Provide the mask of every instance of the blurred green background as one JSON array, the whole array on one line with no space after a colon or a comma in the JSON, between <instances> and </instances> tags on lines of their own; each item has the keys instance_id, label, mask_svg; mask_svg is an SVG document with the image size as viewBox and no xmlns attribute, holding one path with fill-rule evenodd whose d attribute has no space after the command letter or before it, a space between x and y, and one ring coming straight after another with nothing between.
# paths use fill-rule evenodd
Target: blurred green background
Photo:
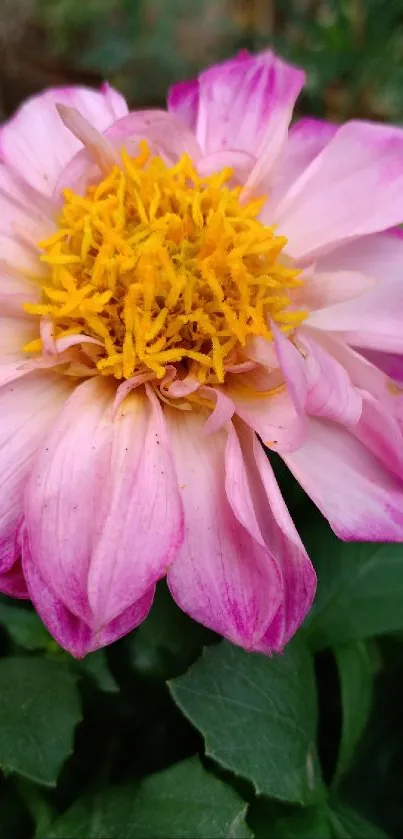
<instances>
[{"instance_id":1,"label":"blurred green background","mask_svg":"<svg viewBox=\"0 0 403 839\"><path fill-rule=\"evenodd\" d=\"M207 64L229 56L242 47L258 50L270 44L285 56L308 70L308 85L299 110L340 120L355 116L403 123L403 0L0 0L0 111L3 119L28 95L47 86L69 82L95 85L104 77L124 91L132 107L163 104L167 87L179 79L190 77Z\"/></svg>"}]
</instances>

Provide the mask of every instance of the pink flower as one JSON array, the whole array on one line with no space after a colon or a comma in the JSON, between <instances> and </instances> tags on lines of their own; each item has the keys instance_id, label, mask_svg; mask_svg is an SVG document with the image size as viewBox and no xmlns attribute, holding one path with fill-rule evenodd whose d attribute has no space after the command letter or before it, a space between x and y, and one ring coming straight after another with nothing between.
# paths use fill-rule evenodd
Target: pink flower
<instances>
[{"instance_id":1,"label":"pink flower","mask_svg":"<svg viewBox=\"0 0 403 839\"><path fill-rule=\"evenodd\" d=\"M402 378L403 240L396 226L403 220L403 132L396 128L354 121L341 127L306 118L288 127L304 74L268 52L254 58L245 53L171 89L168 110L129 113L121 96L106 85L98 92L77 88L51 90L28 101L0 131L1 266L0 413L1 417L0 588L14 596L29 596L54 637L77 657L111 642L142 622L151 605L156 582L165 575L176 602L191 616L245 648L269 653L283 648L310 609L316 576L284 503L262 443L279 454L342 539L401 541L403 533L401 390L395 382Z\"/></svg>"}]
</instances>

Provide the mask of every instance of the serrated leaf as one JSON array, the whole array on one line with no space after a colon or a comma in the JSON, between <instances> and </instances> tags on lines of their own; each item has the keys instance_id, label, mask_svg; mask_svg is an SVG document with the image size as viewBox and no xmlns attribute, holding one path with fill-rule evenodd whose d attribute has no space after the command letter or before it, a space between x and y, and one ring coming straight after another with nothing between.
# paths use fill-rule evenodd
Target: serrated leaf
<instances>
[{"instance_id":1,"label":"serrated leaf","mask_svg":"<svg viewBox=\"0 0 403 839\"><path fill-rule=\"evenodd\" d=\"M308 803L320 796L322 791L315 750L316 726L316 696L312 660L303 643L296 638L286 649L283 655L270 658L246 652L226 642L207 649L186 674L170 683L171 692L178 706L203 735L207 753L223 766L251 781L258 792L291 802Z\"/></svg>"},{"instance_id":2,"label":"serrated leaf","mask_svg":"<svg viewBox=\"0 0 403 839\"><path fill-rule=\"evenodd\" d=\"M0 659L0 767L5 771L18 773L34 781L47 785L55 785L61 766L73 750L74 728L81 718L79 697L74 677L65 666L57 662L39 658L21 658Z\"/></svg>"},{"instance_id":3,"label":"serrated leaf","mask_svg":"<svg viewBox=\"0 0 403 839\"><path fill-rule=\"evenodd\" d=\"M45 833L41 834L40 839L97 839L101 836L107 836L111 839L166 839L219 839L223 838L248 839L251 833L244 820L246 804L231 787L207 772L196 757L177 764L164 771L146 778L137 786L109 788L93 798L82 799L56 821Z\"/></svg>"},{"instance_id":4,"label":"serrated leaf","mask_svg":"<svg viewBox=\"0 0 403 839\"><path fill-rule=\"evenodd\" d=\"M342 732L337 765L334 781L338 781L349 765L369 717L372 699L372 687L374 668L374 661L367 644L363 640L334 648L334 653L338 667L341 690L342 710Z\"/></svg>"},{"instance_id":5,"label":"serrated leaf","mask_svg":"<svg viewBox=\"0 0 403 839\"><path fill-rule=\"evenodd\" d=\"M403 629L403 611L401 607L403 599L403 544L346 543L338 539L324 520L314 517L301 532L318 575L318 587L316 599L304 629L310 645L316 650L380 634Z\"/></svg>"},{"instance_id":6,"label":"serrated leaf","mask_svg":"<svg viewBox=\"0 0 403 839\"><path fill-rule=\"evenodd\" d=\"M0 610L0 622L5 628L14 642L20 646L28 650L37 650L46 649L56 643L53 640L40 620L36 613L20 606L10 605L1 603Z\"/></svg>"}]
</instances>

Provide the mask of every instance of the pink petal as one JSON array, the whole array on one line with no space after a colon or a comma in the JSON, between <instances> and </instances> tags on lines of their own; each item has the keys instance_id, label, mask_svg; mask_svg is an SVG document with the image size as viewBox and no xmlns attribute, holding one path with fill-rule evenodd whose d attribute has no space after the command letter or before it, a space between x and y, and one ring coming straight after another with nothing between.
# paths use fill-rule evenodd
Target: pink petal
<instances>
[{"instance_id":1,"label":"pink petal","mask_svg":"<svg viewBox=\"0 0 403 839\"><path fill-rule=\"evenodd\" d=\"M403 541L403 487L364 446L361 442L353 437L347 430L317 419L310 419L310 437L299 450L282 457L290 470L330 523L331 527L340 538L348 540L379 541Z\"/></svg>"},{"instance_id":2,"label":"pink petal","mask_svg":"<svg viewBox=\"0 0 403 839\"><path fill-rule=\"evenodd\" d=\"M353 385L347 372L339 362L301 329L301 343L308 350L304 366L308 388L305 409L308 414L333 420L348 426L355 426L360 419L362 408L362 399L358 391Z\"/></svg>"},{"instance_id":3,"label":"pink petal","mask_svg":"<svg viewBox=\"0 0 403 839\"><path fill-rule=\"evenodd\" d=\"M327 331L331 331L341 335L344 341L354 346L394 353L403 353L403 330L401 324L401 313L403 309L403 284L400 278L382 283L361 296L353 299L326 307L311 313L305 324Z\"/></svg>"},{"instance_id":4,"label":"pink petal","mask_svg":"<svg viewBox=\"0 0 403 839\"><path fill-rule=\"evenodd\" d=\"M277 355L288 389L298 413L324 417L351 426L356 425L361 415L362 399L343 367L336 359L311 338L309 333L305 334L303 328L299 329L296 336L302 352L272 323Z\"/></svg>"},{"instance_id":5,"label":"pink petal","mask_svg":"<svg viewBox=\"0 0 403 839\"><path fill-rule=\"evenodd\" d=\"M165 572L174 559L183 540L183 511L171 451L171 447L161 406L152 389L147 385L148 400L139 393L134 393L123 403L114 426L122 425L115 433L110 479L111 497L108 514L103 523L102 536L98 540L91 562L88 580L89 600L93 614L105 624L117 617L123 609L139 599Z\"/></svg>"},{"instance_id":6,"label":"pink petal","mask_svg":"<svg viewBox=\"0 0 403 839\"><path fill-rule=\"evenodd\" d=\"M284 378L294 403L296 409L299 414L304 414L307 397L307 380L303 357L292 341L283 334L274 323L270 323L274 338L274 344L279 365L284 375Z\"/></svg>"},{"instance_id":7,"label":"pink petal","mask_svg":"<svg viewBox=\"0 0 403 839\"><path fill-rule=\"evenodd\" d=\"M9 570L3 574L0 574L0 592L14 598L25 599L29 599L29 594L27 588L25 578L22 569L21 561L19 558Z\"/></svg>"},{"instance_id":8,"label":"pink petal","mask_svg":"<svg viewBox=\"0 0 403 839\"><path fill-rule=\"evenodd\" d=\"M401 222L403 215L403 131L398 128L362 122L350 122L341 127L323 150L297 180L277 209L276 218L281 233L289 239L287 251L293 257L306 260L351 239L384 230Z\"/></svg>"},{"instance_id":9,"label":"pink petal","mask_svg":"<svg viewBox=\"0 0 403 839\"><path fill-rule=\"evenodd\" d=\"M16 531L23 512L23 499L28 477L32 468L33 459L49 428L61 409L71 390L71 385L65 378L48 373L38 373L28 375L18 381L0 388L0 473L2 477L0 504L0 572L8 571L16 560L19 552L19 545L16 539Z\"/></svg>"},{"instance_id":10,"label":"pink petal","mask_svg":"<svg viewBox=\"0 0 403 839\"><path fill-rule=\"evenodd\" d=\"M214 433L228 424L232 418L235 410L235 407L231 399L220 389L211 387L203 386L199 391L200 395L208 399L212 399L216 402L214 409L206 421L202 432L206 435Z\"/></svg>"},{"instance_id":11,"label":"pink petal","mask_svg":"<svg viewBox=\"0 0 403 839\"><path fill-rule=\"evenodd\" d=\"M245 51L235 58L213 66L200 75L198 81L198 97L194 83L185 89L173 90L168 105L183 119L185 113L186 125L193 127L197 105L196 136L203 153L208 154L228 149L246 152L256 158L264 152L265 168L269 167L277 156L286 137L294 103L302 87L304 74L276 57L270 50L255 56L249 56Z\"/></svg>"},{"instance_id":12,"label":"pink petal","mask_svg":"<svg viewBox=\"0 0 403 839\"><path fill-rule=\"evenodd\" d=\"M390 406L384 404L368 394L363 393L363 406L361 418L353 433L385 466L388 471L395 473L400 480L403 475L403 435L398 419L391 413Z\"/></svg>"},{"instance_id":13,"label":"pink petal","mask_svg":"<svg viewBox=\"0 0 403 839\"><path fill-rule=\"evenodd\" d=\"M23 104L12 119L2 127L0 135L0 154L6 164L32 187L45 195L51 195L55 183L64 167L80 148L81 144L64 126L56 110L56 104L60 103L78 109L98 131L104 131L123 111L122 101L118 94L112 94L109 88L100 92L81 87L51 88L44 93L33 97Z\"/></svg>"},{"instance_id":14,"label":"pink petal","mask_svg":"<svg viewBox=\"0 0 403 839\"><path fill-rule=\"evenodd\" d=\"M89 653L111 643L130 632L144 620L148 613L153 601L154 587L139 600L124 611L112 622L96 631L68 609L63 601L55 595L53 590L42 576L39 568L32 556L28 539L25 532L23 544L23 568L29 591L29 595L39 615L49 631L60 645L77 658L82 658Z\"/></svg>"},{"instance_id":15,"label":"pink petal","mask_svg":"<svg viewBox=\"0 0 403 839\"><path fill-rule=\"evenodd\" d=\"M400 383L403 383L403 355L387 353L370 350L362 350L362 353L367 360L385 373L389 377Z\"/></svg>"},{"instance_id":16,"label":"pink petal","mask_svg":"<svg viewBox=\"0 0 403 839\"><path fill-rule=\"evenodd\" d=\"M375 278L352 270L321 272L316 265L313 273L305 272L303 285L293 297L293 302L304 309L308 309L312 312L338 303L361 297L365 293L375 287L377 282Z\"/></svg>"},{"instance_id":17,"label":"pink petal","mask_svg":"<svg viewBox=\"0 0 403 839\"><path fill-rule=\"evenodd\" d=\"M112 418L114 392L107 382L92 379L76 388L37 459L27 490L26 525L33 561L47 585L68 610L85 622L92 632L98 632L141 598L165 572L181 540L182 511L165 428L159 404L137 391L129 395Z\"/></svg>"},{"instance_id":18,"label":"pink petal","mask_svg":"<svg viewBox=\"0 0 403 839\"><path fill-rule=\"evenodd\" d=\"M289 130L288 139L274 176L269 201L265 210L271 216L273 207L278 203L297 179L330 141L338 130L339 126L323 120L306 117L297 121Z\"/></svg>"},{"instance_id":19,"label":"pink petal","mask_svg":"<svg viewBox=\"0 0 403 839\"><path fill-rule=\"evenodd\" d=\"M5 165L0 163L0 228L1 232L12 236L18 234L33 242L43 239L52 232L55 223L51 220L52 208L51 203L31 189L15 176Z\"/></svg>"},{"instance_id":20,"label":"pink petal","mask_svg":"<svg viewBox=\"0 0 403 839\"><path fill-rule=\"evenodd\" d=\"M308 556L302 544L281 494L270 463L255 435L244 430L240 435L256 512L260 528L265 540L280 566L283 580L283 597L281 605L274 621L261 640L259 648L264 652L274 649L280 651L289 640L302 622L310 608L316 590L316 575Z\"/></svg>"},{"instance_id":21,"label":"pink petal","mask_svg":"<svg viewBox=\"0 0 403 839\"><path fill-rule=\"evenodd\" d=\"M181 120L186 127L191 131L195 131L199 101L199 85L198 80L192 80L190 81L182 81L172 86L169 90L167 100L168 110Z\"/></svg>"},{"instance_id":22,"label":"pink petal","mask_svg":"<svg viewBox=\"0 0 403 839\"><path fill-rule=\"evenodd\" d=\"M255 517L239 445L229 443L225 453L227 433L222 430L208 437L202 434L204 415L194 412L185 413L169 409L167 415L172 435L179 484L181 489L185 513L185 538L176 560L168 574L169 587L178 605L195 619L238 644L249 649L255 649L278 610L282 593L277 562L265 545ZM233 427L230 432L231 440L235 434ZM232 491L231 498L227 494L228 490Z\"/></svg>"},{"instance_id":23,"label":"pink petal","mask_svg":"<svg viewBox=\"0 0 403 839\"><path fill-rule=\"evenodd\" d=\"M337 247L329 253L319 258L316 263L316 270L320 275L336 272L352 272L382 281L400 279L403 256L403 238L394 230L365 236Z\"/></svg>"},{"instance_id":24,"label":"pink petal","mask_svg":"<svg viewBox=\"0 0 403 839\"><path fill-rule=\"evenodd\" d=\"M306 434L304 418L296 409L292 396L285 387L281 390L275 389L271 395L249 389L236 381L240 376L234 376L226 389L227 394L234 404L237 415L260 436L266 446L274 450L288 452L298 448L302 443ZM243 379L249 378L248 374L243 374ZM252 382L253 373L250 376Z\"/></svg>"}]
</instances>

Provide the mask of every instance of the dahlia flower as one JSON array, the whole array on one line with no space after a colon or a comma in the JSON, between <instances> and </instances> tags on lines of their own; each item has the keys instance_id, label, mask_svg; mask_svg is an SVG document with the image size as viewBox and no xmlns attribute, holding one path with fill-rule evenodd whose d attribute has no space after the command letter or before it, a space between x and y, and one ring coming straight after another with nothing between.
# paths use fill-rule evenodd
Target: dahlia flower
<instances>
[{"instance_id":1,"label":"dahlia flower","mask_svg":"<svg viewBox=\"0 0 403 839\"><path fill-rule=\"evenodd\" d=\"M1 447L0 590L30 600L57 641L77 657L111 642L137 626L149 612L156 582L165 575L174 600L191 616L244 648L269 653L282 650L309 610L315 590L315 573L280 493L264 446L278 453L341 539L401 541L403 533L401 392L396 382L403 345L403 241L397 225L403 220L403 130L356 120L340 127L308 118L289 124L305 75L270 52L255 56L243 53L170 90L167 109L129 112L123 98L106 84L99 92L77 87L53 89L29 100L0 131L1 264L0 269L1 342L0 373Z\"/></svg>"}]
</instances>

